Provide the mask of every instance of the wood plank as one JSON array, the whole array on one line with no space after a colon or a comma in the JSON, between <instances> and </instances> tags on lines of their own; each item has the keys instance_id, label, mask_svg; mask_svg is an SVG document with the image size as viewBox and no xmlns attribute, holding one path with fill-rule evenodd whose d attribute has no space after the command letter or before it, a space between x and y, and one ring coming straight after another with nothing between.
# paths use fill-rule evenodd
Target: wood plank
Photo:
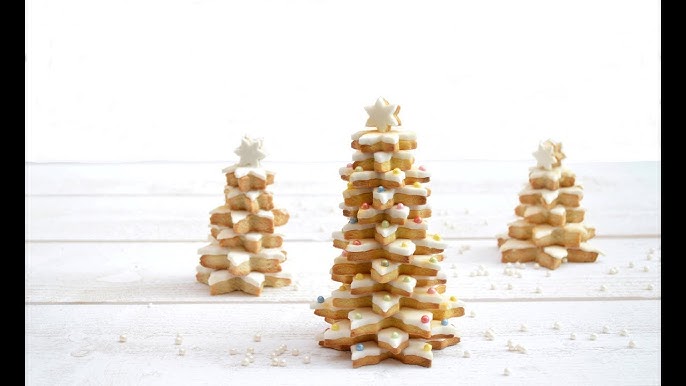
<instances>
[{"instance_id":1,"label":"wood plank","mask_svg":"<svg viewBox=\"0 0 686 386\"><path fill-rule=\"evenodd\" d=\"M198 258L195 251L205 243L119 243L97 242L73 243L57 242L25 243L25 301L32 303L184 303L192 302L221 303L243 303L308 302L338 287L337 283L330 280L329 270L338 251L328 242L288 242L283 246L288 252L288 261L283 265L294 277L297 286L279 289L267 288L261 297L253 297L237 293L211 297L206 286L195 282L194 276ZM518 300L573 299L659 299L661 295L661 255L659 238L594 239L594 244L606 253L593 264L566 264L546 276L547 268L534 269L532 264L527 264L525 269L514 269L521 274L521 278L506 275L495 240L474 240L450 241L443 266L448 276L448 292L468 301L508 299ZM469 276L473 272L477 272L481 264L489 276ZM647 252L655 248L654 258L647 261ZM608 274L613 267L619 268L617 274ZM542 293L536 293L536 287L540 287ZM491 291L491 283L497 288ZM508 283L514 288L508 290Z\"/></svg>"},{"instance_id":2,"label":"wood plank","mask_svg":"<svg viewBox=\"0 0 686 386\"><path fill-rule=\"evenodd\" d=\"M320 384L395 384L399 379L408 384L443 384L447 381L465 384L492 384L506 382L521 384L585 384L652 385L661 383L661 302L653 300L629 301L501 302L469 303L466 307L477 311L476 318L464 317L453 320L461 331L462 343L436 352L432 369L403 365L390 359L378 365L352 369L348 353L318 347L315 336L327 326L321 318L314 316L306 304L254 304L208 305L204 304L140 305L26 305L25 310L25 375L27 384L212 384L221 383L262 384L275 382L285 385ZM271 367L269 354L281 344L298 349L302 354L295 356L283 354L287 367ZM229 355L228 350L233 347L244 353L250 347L255 348L254 362L245 368L239 364L244 355ZM526 347L526 354L508 351L506 344L508 338ZM490 327L496 332L494 340L485 340L484 331ZM302 363L303 353L311 354L311 364ZM174 345L176 333L184 337L181 346ZM260 331L262 342L252 342L252 336ZM119 334L127 334L127 343L118 343ZM559 331L551 327L556 320L562 324ZM520 332L522 322L528 326L528 332ZM177 355L179 347L186 350L185 356ZM618 333L621 329L628 329L628 337ZM468 359L462 356L466 349L472 354ZM512 373L508 376L502 375L506 366ZM627 347L631 339L637 344L635 348ZM602 326L608 326L610 333L602 333ZM589 340L591 333L597 334L597 340ZM576 334L576 340L569 340L572 332Z\"/></svg>"}]
</instances>

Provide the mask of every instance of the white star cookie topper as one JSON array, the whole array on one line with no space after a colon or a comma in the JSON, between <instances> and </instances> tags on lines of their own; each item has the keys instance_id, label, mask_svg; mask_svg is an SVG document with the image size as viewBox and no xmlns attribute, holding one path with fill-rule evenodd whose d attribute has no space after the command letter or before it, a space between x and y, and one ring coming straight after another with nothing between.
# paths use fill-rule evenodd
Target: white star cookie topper
<instances>
[{"instance_id":1,"label":"white star cookie topper","mask_svg":"<svg viewBox=\"0 0 686 386\"><path fill-rule=\"evenodd\" d=\"M233 151L241 158L237 164L237 165L247 167L260 167L260 161L267 155L262 150L262 139L250 139L247 135L242 138L241 145Z\"/></svg>"},{"instance_id":2,"label":"white star cookie topper","mask_svg":"<svg viewBox=\"0 0 686 386\"><path fill-rule=\"evenodd\" d=\"M391 104L385 99L383 97L379 97L374 105L366 106L365 109L369 117L366 123L366 127L376 127L380 132L388 132L392 126L399 126L401 123L397 115L400 109L400 105Z\"/></svg>"},{"instance_id":3,"label":"white star cookie topper","mask_svg":"<svg viewBox=\"0 0 686 386\"><path fill-rule=\"evenodd\" d=\"M556 163L557 161L554 154L554 150L552 145L549 140L545 142L539 142L538 150L532 153L537 162L537 166L547 170L552 170L552 165Z\"/></svg>"}]
</instances>

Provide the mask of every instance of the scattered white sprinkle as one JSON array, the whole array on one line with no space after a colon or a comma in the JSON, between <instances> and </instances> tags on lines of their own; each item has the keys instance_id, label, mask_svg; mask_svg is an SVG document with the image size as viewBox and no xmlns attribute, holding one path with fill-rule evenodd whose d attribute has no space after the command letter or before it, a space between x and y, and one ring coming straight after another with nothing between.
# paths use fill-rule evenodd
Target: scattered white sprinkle
<instances>
[{"instance_id":1,"label":"scattered white sprinkle","mask_svg":"<svg viewBox=\"0 0 686 386\"><path fill-rule=\"evenodd\" d=\"M548 277L552 276L551 275L551 272L550 271L546 271L546 272L545 276Z\"/></svg>"},{"instance_id":2,"label":"scattered white sprinkle","mask_svg":"<svg viewBox=\"0 0 686 386\"><path fill-rule=\"evenodd\" d=\"M635 266L634 262L632 260L630 263L629 261L628 267L630 268L634 268Z\"/></svg>"},{"instance_id":3,"label":"scattered white sprinkle","mask_svg":"<svg viewBox=\"0 0 686 386\"><path fill-rule=\"evenodd\" d=\"M576 335L575 333L571 333L570 336L570 340L576 340Z\"/></svg>"},{"instance_id":4,"label":"scattered white sprinkle","mask_svg":"<svg viewBox=\"0 0 686 386\"><path fill-rule=\"evenodd\" d=\"M505 268L503 272L504 274L508 276L512 276L513 274L513 272L511 268Z\"/></svg>"},{"instance_id":5,"label":"scattered white sprinkle","mask_svg":"<svg viewBox=\"0 0 686 386\"><path fill-rule=\"evenodd\" d=\"M568 259L569 258L565 257L562 259L562 263L568 263Z\"/></svg>"},{"instance_id":6,"label":"scattered white sprinkle","mask_svg":"<svg viewBox=\"0 0 686 386\"><path fill-rule=\"evenodd\" d=\"M175 345L181 345L183 342L183 337L179 335L178 334L175 338Z\"/></svg>"},{"instance_id":7,"label":"scattered white sprinkle","mask_svg":"<svg viewBox=\"0 0 686 386\"><path fill-rule=\"evenodd\" d=\"M256 333L253 337L253 341L256 342L261 342L262 337L261 333Z\"/></svg>"},{"instance_id":8,"label":"scattered white sprinkle","mask_svg":"<svg viewBox=\"0 0 686 386\"><path fill-rule=\"evenodd\" d=\"M307 354L303 356L302 361L303 363L308 364L310 363L311 359L310 355L308 354Z\"/></svg>"},{"instance_id":9,"label":"scattered white sprinkle","mask_svg":"<svg viewBox=\"0 0 686 386\"><path fill-rule=\"evenodd\" d=\"M271 358L277 358L280 354L277 350L273 351L270 355Z\"/></svg>"},{"instance_id":10,"label":"scattered white sprinkle","mask_svg":"<svg viewBox=\"0 0 686 386\"><path fill-rule=\"evenodd\" d=\"M253 347L249 347L248 349L247 347L246 353L249 354L254 354L254 352L255 352Z\"/></svg>"},{"instance_id":11,"label":"scattered white sprinkle","mask_svg":"<svg viewBox=\"0 0 686 386\"><path fill-rule=\"evenodd\" d=\"M504 370L503 374L506 376L509 376L511 374L510 369L506 367Z\"/></svg>"},{"instance_id":12,"label":"scattered white sprinkle","mask_svg":"<svg viewBox=\"0 0 686 386\"><path fill-rule=\"evenodd\" d=\"M632 340L630 340L628 344L629 349L630 348L634 348L636 347L636 343Z\"/></svg>"},{"instance_id":13,"label":"scattered white sprinkle","mask_svg":"<svg viewBox=\"0 0 686 386\"><path fill-rule=\"evenodd\" d=\"M278 366L281 367L286 367L287 363L285 359L281 358L282 359L278 359Z\"/></svg>"},{"instance_id":14,"label":"scattered white sprinkle","mask_svg":"<svg viewBox=\"0 0 686 386\"><path fill-rule=\"evenodd\" d=\"M245 358L240 362L242 366L248 366L250 362L248 358Z\"/></svg>"},{"instance_id":15,"label":"scattered white sprinkle","mask_svg":"<svg viewBox=\"0 0 686 386\"><path fill-rule=\"evenodd\" d=\"M279 361L278 358L272 358L271 362L271 366L277 366L279 365Z\"/></svg>"},{"instance_id":16,"label":"scattered white sprinkle","mask_svg":"<svg viewBox=\"0 0 686 386\"><path fill-rule=\"evenodd\" d=\"M521 262L517 261L515 264L515 268L520 269L522 269L522 265Z\"/></svg>"},{"instance_id":17,"label":"scattered white sprinkle","mask_svg":"<svg viewBox=\"0 0 686 386\"><path fill-rule=\"evenodd\" d=\"M591 333L589 338L591 339L589 340L596 340L598 336L597 335L596 333Z\"/></svg>"},{"instance_id":18,"label":"scattered white sprinkle","mask_svg":"<svg viewBox=\"0 0 686 386\"><path fill-rule=\"evenodd\" d=\"M495 336L494 331L490 328L484 332L484 334L486 339L489 340L494 340Z\"/></svg>"},{"instance_id":19,"label":"scattered white sprinkle","mask_svg":"<svg viewBox=\"0 0 686 386\"><path fill-rule=\"evenodd\" d=\"M623 336L627 336L629 332L628 331L627 329L624 329L620 330L620 335Z\"/></svg>"},{"instance_id":20,"label":"scattered white sprinkle","mask_svg":"<svg viewBox=\"0 0 686 386\"><path fill-rule=\"evenodd\" d=\"M507 262L509 263L506 263L506 267L509 268L511 268L513 266L511 262Z\"/></svg>"},{"instance_id":21,"label":"scattered white sprinkle","mask_svg":"<svg viewBox=\"0 0 686 386\"><path fill-rule=\"evenodd\" d=\"M518 278L522 278L522 274L521 273L517 271L515 274L516 277Z\"/></svg>"},{"instance_id":22,"label":"scattered white sprinkle","mask_svg":"<svg viewBox=\"0 0 686 386\"><path fill-rule=\"evenodd\" d=\"M245 358L247 358L251 364L252 363L254 362L254 355L250 354L246 354Z\"/></svg>"},{"instance_id":23,"label":"scattered white sprinkle","mask_svg":"<svg viewBox=\"0 0 686 386\"><path fill-rule=\"evenodd\" d=\"M513 343L511 339L508 339L507 344L508 347L513 347Z\"/></svg>"},{"instance_id":24,"label":"scattered white sprinkle","mask_svg":"<svg viewBox=\"0 0 686 386\"><path fill-rule=\"evenodd\" d=\"M533 268L535 269L539 269L541 267L539 263L534 263Z\"/></svg>"},{"instance_id":25,"label":"scattered white sprinkle","mask_svg":"<svg viewBox=\"0 0 686 386\"><path fill-rule=\"evenodd\" d=\"M649 272L650 270L648 266L644 266L643 271L645 272Z\"/></svg>"},{"instance_id":26,"label":"scattered white sprinkle","mask_svg":"<svg viewBox=\"0 0 686 386\"><path fill-rule=\"evenodd\" d=\"M527 332L528 330L528 326L525 324L521 324L520 327L520 331L523 332Z\"/></svg>"},{"instance_id":27,"label":"scattered white sprinkle","mask_svg":"<svg viewBox=\"0 0 686 386\"><path fill-rule=\"evenodd\" d=\"M534 292L539 294L542 293L542 289L540 287L536 287Z\"/></svg>"},{"instance_id":28,"label":"scattered white sprinkle","mask_svg":"<svg viewBox=\"0 0 686 386\"><path fill-rule=\"evenodd\" d=\"M603 284L600 287L600 291L604 291L603 292L607 291L607 286Z\"/></svg>"},{"instance_id":29,"label":"scattered white sprinkle","mask_svg":"<svg viewBox=\"0 0 686 386\"><path fill-rule=\"evenodd\" d=\"M183 348L179 348L178 353L179 356L184 356L186 354L186 350Z\"/></svg>"},{"instance_id":30,"label":"scattered white sprinkle","mask_svg":"<svg viewBox=\"0 0 686 386\"><path fill-rule=\"evenodd\" d=\"M516 344L515 350L523 354L526 354L527 352L526 348L523 346L518 344L517 346Z\"/></svg>"},{"instance_id":31,"label":"scattered white sprinkle","mask_svg":"<svg viewBox=\"0 0 686 386\"><path fill-rule=\"evenodd\" d=\"M651 253L647 255L646 258L648 260L652 260L654 257L655 256Z\"/></svg>"},{"instance_id":32,"label":"scattered white sprinkle","mask_svg":"<svg viewBox=\"0 0 686 386\"><path fill-rule=\"evenodd\" d=\"M495 284L491 283L490 285L490 289L493 290L497 289L496 288Z\"/></svg>"},{"instance_id":33,"label":"scattered white sprinkle","mask_svg":"<svg viewBox=\"0 0 686 386\"><path fill-rule=\"evenodd\" d=\"M611 275L614 275L618 273L619 271L617 267L612 267L609 271L608 273Z\"/></svg>"},{"instance_id":34,"label":"scattered white sprinkle","mask_svg":"<svg viewBox=\"0 0 686 386\"><path fill-rule=\"evenodd\" d=\"M294 356L298 356L300 353L298 349L296 348L295 348L291 350L291 355Z\"/></svg>"},{"instance_id":35,"label":"scattered white sprinkle","mask_svg":"<svg viewBox=\"0 0 686 386\"><path fill-rule=\"evenodd\" d=\"M466 358L470 358L471 355L470 352L471 351L465 350L463 354L463 357Z\"/></svg>"},{"instance_id":36,"label":"scattered white sprinkle","mask_svg":"<svg viewBox=\"0 0 686 386\"><path fill-rule=\"evenodd\" d=\"M123 343L127 341L127 336L124 334L123 334L119 336L119 342Z\"/></svg>"},{"instance_id":37,"label":"scattered white sprinkle","mask_svg":"<svg viewBox=\"0 0 686 386\"><path fill-rule=\"evenodd\" d=\"M557 321L555 321L553 325L553 329L560 330L561 328L561 324Z\"/></svg>"},{"instance_id":38,"label":"scattered white sprinkle","mask_svg":"<svg viewBox=\"0 0 686 386\"><path fill-rule=\"evenodd\" d=\"M236 348L232 348L229 350L229 354L231 355L235 355L238 354L238 349Z\"/></svg>"},{"instance_id":39,"label":"scattered white sprinkle","mask_svg":"<svg viewBox=\"0 0 686 386\"><path fill-rule=\"evenodd\" d=\"M512 284L510 283L507 284L507 289L510 290L514 289L513 288Z\"/></svg>"},{"instance_id":40,"label":"scattered white sprinkle","mask_svg":"<svg viewBox=\"0 0 686 386\"><path fill-rule=\"evenodd\" d=\"M476 317L476 314L474 310L471 310L469 316L469 317L473 318Z\"/></svg>"},{"instance_id":41,"label":"scattered white sprinkle","mask_svg":"<svg viewBox=\"0 0 686 386\"><path fill-rule=\"evenodd\" d=\"M299 290L299 285L298 283L294 283L291 287L292 291L296 291Z\"/></svg>"},{"instance_id":42,"label":"scattered white sprinkle","mask_svg":"<svg viewBox=\"0 0 686 386\"><path fill-rule=\"evenodd\" d=\"M650 284L650 283L646 286L646 290L653 290L654 288L653 284Z\"/></svg>"},{"instance_id":43,"label":"scattered white sprinkle","mask_svg":"<svg viewBox=\"0 0 686 386\"><path fill-rule=\"evenodd\" d=\"M602 333L606 334L610 333L610 331L609 326L605 325L602 328Z\"/></svg>"}]
</instances>

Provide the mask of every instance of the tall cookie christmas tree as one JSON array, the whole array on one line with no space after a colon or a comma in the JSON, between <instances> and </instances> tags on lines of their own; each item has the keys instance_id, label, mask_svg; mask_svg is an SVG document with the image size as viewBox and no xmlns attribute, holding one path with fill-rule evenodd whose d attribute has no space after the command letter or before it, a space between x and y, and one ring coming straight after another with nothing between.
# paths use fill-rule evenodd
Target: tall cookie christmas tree
<instances>
[{"instance_id":1,"label":"tall cookie christmas tree","mask_svg":"<svg viewBox=\"0 0 686 386\"><path fill-rule=\"evenodd\" d=\"M266 156L262 149L262 139L254 140L245 136L235 152L240 158L239 162L224 169L227 184L224 189L225 203L210 212L210 244L199 249L200 263L197 267L196 280L202 283L208 284L212 295L232 292L237 290L254 295L260 295L264 286L273 287L288 286L291 282L290 276L282 270L281 264L286 260L286 251L282 250L283 236L275 232L276 227L286 224L289 218L288 211L274 207L272 193L266 188L274 182L274 173L262 167L259 162Z\"/></svg>"},{"instance_id":2,"label":"tall cookie christmas tree","mask_svg":"<svg viewBox=\"0 0 686 386\"><path fill-rule=\"evenodd\" d=\"M319 344L324 347L351 352L352 367L376 364L387 358L393 358L403 363L430 367L433 359L433 351L457 344L460 340L450 318L462 316L464 312L463 303L454 296L445 295L447 277L441 269L446 245L438 234L429 234L429 220L431 209L427 202L431 192L426 183L430 182L430 173L423 167L415 167L412 149L417 148L416 133L401 129L398 114L400 107L379 98L374 105L365 108L369 116L365 126L375 129L360 131L352 135L353 162L339 170L340 177L347 182L347 189L343 191L344 201L340 205L347 222L340 231L333 233L333 245L342 252L335 258L330 272L332 280L342 284L327 297L319 296L311 305L316 315L323 317L330 327L325 330Z\"/></svg>"},{"instance_id":3,"label":"tall cookie christmas tree","mask_svg":"<svg viewBox=\"0 0 686 386\"><path fill-rule=\"evenodd\" d=\"M561 161L566 158L561 149L561 144L549 140L539 144L538 150L533 154L538 164L530 169L529 182L519 194L520 203L515 209L515 213L520 219L508 224L508 235L498 235L498 244L502 255L501 262L535 262L550 269L556 269L564 262L595 262L600 252L587 242L595 236L595 228L584 224L585 209L580 206L583 195L582 186L576 183L575 173L561 166Z\"/></svg>"}]
</instances>

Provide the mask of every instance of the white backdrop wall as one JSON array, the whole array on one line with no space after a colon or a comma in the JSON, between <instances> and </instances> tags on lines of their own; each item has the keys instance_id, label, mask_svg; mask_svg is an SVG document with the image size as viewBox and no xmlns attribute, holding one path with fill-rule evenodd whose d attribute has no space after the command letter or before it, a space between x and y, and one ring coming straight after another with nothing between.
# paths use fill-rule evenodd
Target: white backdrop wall
<instances>
[{"instance_id":1,"label":"white backdrop wall","mask_svg":"<svg viewBox=\"0 0 686 386\"><path fill-rule=\"evenodd\" d=\"M364 127L365 107L381 95L403 107L400 116L405 127L417 131L419 138L418 160L485 159L529 159L539 140L550 138L562 141L570 161L660 160L660 1L594 0L558 1L331 1L323 0L179 1L161 0L141 1L26 0L26 162L180 160L185 161L236 160L233 151L243 133L264 137L270 161L346 161L350 159L349 134Z\"/></svg>"}]
</instances>

